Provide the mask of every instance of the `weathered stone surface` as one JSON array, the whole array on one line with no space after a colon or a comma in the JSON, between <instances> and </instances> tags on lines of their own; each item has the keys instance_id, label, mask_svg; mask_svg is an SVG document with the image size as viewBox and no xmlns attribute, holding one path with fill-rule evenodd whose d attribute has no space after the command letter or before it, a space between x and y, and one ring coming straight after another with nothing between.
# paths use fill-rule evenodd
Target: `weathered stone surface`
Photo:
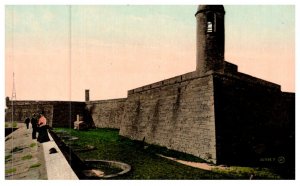
<instances>
[{"instance_id":1,"label":"weathered stone surface","mask_svg":"<svg viewBox=\"0 0 300 186\"><path fill-rule=\"evenodd\" d=\"M45 116L47 119L47 123L51 126L69 127L73 127L73 123L76 119L76 114L85 115L85 103L83 102L56 101L55 101L32 101L20 100L16 101L8 101L7 109L5 111L5 121L12 121L12 105L14 114L13 120L19 122L24 122L26 116L32 116L32 114L37 113L44 111Z\"/></svg>"},{"instance_id":2,"label":"weathered stone surface","mask_svg":"<svg viewBox=\"0 0 300 186\"><path fill-rule=\"evenodd\" d=\"M280 91L280 86L263 80L242 74L235 76L223 74L214 74L214 81L215 114L216 128L217 158L220 163L225 162L237 163L240 161L258 162L261 157L276 157L281 155L288 156L291 164L293 164L295 146L287 144L295 144L295 93L284 93ZM256 152L256 146L265 146L264 151Z\"/></svg>"},{"instance_id":3,"label":"weathered stone surface","mask_svg":"<svg viewBox=\"0 0 300 186\"><path fill-rule=\"evenodd\" d=\"M205 6L211 8L202 9L201 11L197 11L195 15L197 21L197 25L196 51L197 49L196 56L196 71L198 71L200 75L203 75L210 71L224 71L224 50L225 44L224 37L225 39L224 16L225 14L224 7L221 5L199 5L199 7ZM223 7L219 9L215 9L214 7Z\"/></svg>"},{"instance_id":4,"label":"weathered stone surface","mask_svg":"<svg viewBox=\"0 0 300 186\"><path fill-rule=\"evenodd\" d=\"M139 92L129 95L125 103L124 112L122 123L120 130L121 135L137 140L142 140L145 138L145 142L157 144L176 150L181 151L205 158L207 158L207 153L210 154L210 160L214 161L216 154L215 150L214 121L214 100L209 98L213 95L213 83L208 83L213 81L213 76L200 77L190 80L185 84L181 84L183 79L179 76L165 81L166 83L161 84L161 91L156 91L152 89L148 92L139 93ZM207 86L203 88L198 86L200 84ZM205 113L207 117L198 117ZM199 126L202 126L208 130L202 130Z\"/></svg>"},{"instance_id":5,"label":"weathered stone surface","mask_svg":"<svg viewBox=\"0 0 300 186\"><path fill-rule=\"evenodd\" d=\"M126 99L114 99L112 100L92 101L86 103L93 120L94 123L96 127L101 128L115 128L119 129L120 127L123 113L124 103Z\"/></svg>"}]
</instances>

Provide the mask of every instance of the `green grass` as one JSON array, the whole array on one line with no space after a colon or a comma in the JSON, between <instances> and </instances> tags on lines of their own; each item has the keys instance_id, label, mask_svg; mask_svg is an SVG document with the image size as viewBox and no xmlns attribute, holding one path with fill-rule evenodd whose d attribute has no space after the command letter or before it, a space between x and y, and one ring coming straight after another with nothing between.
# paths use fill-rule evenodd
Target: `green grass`
<instances>
[{"instance_id":1,"label":"green grass","mask_svg":"<svg viewBox=\"0 0 300 186\"><path fill-rule=\"evenodd\" d=\"M36 143L32 143L31 142L30 147L35 147L36 145Z\"/></svg>"},{"instance_id":2,"label":"green grass","mask_svg":"<svg viewBox=\"0 0 300 186\"><path fill-rule=\"evenodd\" d=\"M29 168L36 168L42 165L39 163L34 163L36 164L32 164Z\"/></svg>"},{"instance_id":3,"label":"green grass","mask_svg":"<svg viewBox=\"0 0 300 186\"><path fill-rule=\"evenodd\" d=\"M10 155L6 155L5 158L5 160L10 159L12 157L11 153Z\"/></svg>"},{"instance_id":4,"label":"green grass","mask_svg":"<svg viewBox=\"0 0 300 186\"><path fill-rule=\"evenodd\" d=\"M16 172L16 168L12 168L12 169L5 170L5 174L8 174Z\"/></svg>"},{"instance_id":5,"label":"green grass","mask_svg":"<svg viewBox=\"0 0 300 186\"><path fill-rule=\"evenodd\" d=\"M17 126L17 122L5 122L5 128L12 128L10 127L16 128Z\"/></svg>"},{"instance_id":6,"label":"green grass","mask_svg":"<svg viewBox=\"0 0 300 186\"><path fill-rule=\"evenodd\" d=\"M32 158L32 155L26 155L22 157L22 160L28 160Z\"/></svg>"},{"instance_id":7,"label":"green grass","mask_svg":"<svg viewBox=\"0 0 300 186\"><path fill-rule=\"evenodd\" d=\"M231 175L243 177L249 177L249 179L251 175L253 175L253 179L280 179L281 177L277 174L272 171L272 170L265 168L259 168L245 167L241 167L233 166L222 170L224 169L215 168L211 171L215 172Z\"/></svg>"},{"instance_id":8,"label":"green grass","mask_svg":"<svg viewBox=\"0 0 300 186\"><path fill-rule=\"evenodd\" d=\"M157 156L157 154L161 154L183 160L199 162L205 162L205 161L197 157L187 154L179 152L155 145L151 145L125 138L118 135L119 131L114 129L97 129L86 131L79 131L67 128L57 128L53 130L59 135L77 136L79 139L75 141L65 141L70 147L76 149L85 148L89 145L95 147L95 150L88 151L79 151L75 153L83 160L88 159L96 159L120 161L131 165L132 169L129 173L113 179L152 179L161 180L165 179L170 180L186 179L188 180L211 179L248 179L253 170L257 174L257 169L246 169L242 171L243 168L235 169L226 172L222 170L209 171L191 167ZM268 172L268 170L264 170L259 174L262 179L264 178L269 179L273 174ZM274 177L274 179L279 179L278 177Z\"/></svg>"},{"instance_id":9,"label":"green grass","mask_svg":"<svg viewBox=\"0 0 300 186\"><path fill-rule=\"evenodd\" d=\"M11 160L12 156L11 153L10 155L6 155L5 158L5 163Z\"/></svg>"},{"instance_id":10,"label":"green grass","mask_svg":"<svg viewBox=\"0 0 300 186\"><path fill-rule=\"evenodd\" d=\"M21 147L14 147L11 151L11 153L16 152L23 150L23 148Z\"/></svg>"},{"instance_id":11,"label":"green grass","mask_svg":"<svg viewBox=\"0 0 300 186\"><path fill-rule=\"evenodd\" d=\"M204 163L208 163L208 162L202 159L189 154L184 153L169 149L165 147L162 147L157 145L153 145L145 144L146 148L145 147L145 152L147 152L153 154L160 154L166 156L171 157L182 160L187 161L197 162Z\"/></svg>"}]
</instances>

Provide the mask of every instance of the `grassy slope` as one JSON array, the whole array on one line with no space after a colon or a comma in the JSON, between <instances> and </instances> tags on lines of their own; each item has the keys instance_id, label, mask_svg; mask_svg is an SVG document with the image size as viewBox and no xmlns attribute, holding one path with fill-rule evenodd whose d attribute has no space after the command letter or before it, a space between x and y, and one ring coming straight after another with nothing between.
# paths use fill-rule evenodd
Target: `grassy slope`
<instances>
[{"instance_id":1,"label":"grassy slope","mask_svg":"<svg viewBox=\"0 0 300 186\"><path fill-rule=\"evenodd\" d=\"M173 161L165 159L156 155L158 153L169 155L183 159L201 162L205 160L174 151L169 151L165 148L154 146L149 146L149 148L145 150L141 147L141 143L120 137L118 134L118 130L108 129L98 129L87 131L77 131L70 129L54 129L58 132L63 130L73 136L79 137L79 140L66 142L75 149L85 148L91 145L97 148L96 149L88 152L78 152L77 155L82 159L99 159L112 160L124 162L132 166L131 172L117 179L160 179L158 180L166 179L170 180L183 179L188 179L192 180L199 179L249 179L251 173L244 172L243 174L232 172L228 173L223 171L208 171L183 165ZM272 174L266 174L265 180L266 179L274 178Z\"/></svg>"}]
</instances>

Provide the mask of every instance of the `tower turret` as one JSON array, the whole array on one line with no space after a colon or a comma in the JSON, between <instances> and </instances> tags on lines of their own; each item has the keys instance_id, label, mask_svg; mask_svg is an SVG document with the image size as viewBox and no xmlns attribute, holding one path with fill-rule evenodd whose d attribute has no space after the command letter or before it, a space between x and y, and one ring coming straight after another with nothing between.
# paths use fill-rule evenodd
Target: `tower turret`
<instances>
[{"instance_id":1,"label":"tower turret","mask_svg":"<svg viewBox=\"0 0 300 186\"><path fill-rule=\"evenodd\" d=\"M196 70L200 75L204 75L206 73L210 71L219 71L223 72L224 68L224 44L225 44L224 40L225 34L224 23L224 19L225 11L223 5L199 5L197 11L195 15L197 22L197 41L196 48L197 52L196 61L197 61Z\"/></svg>"}]
</instances>

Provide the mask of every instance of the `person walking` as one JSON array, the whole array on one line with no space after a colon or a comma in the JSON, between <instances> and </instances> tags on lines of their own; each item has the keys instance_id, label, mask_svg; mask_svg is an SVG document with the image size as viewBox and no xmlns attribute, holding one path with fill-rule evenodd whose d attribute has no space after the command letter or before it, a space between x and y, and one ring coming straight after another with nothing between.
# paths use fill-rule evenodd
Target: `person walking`
<instances>
[{"instance_id":1,"label":"person walking","mask_svg":"<svg viewBox=\"0 0 300 186\"><path fill-rule=\"evenodd\" d=\"M38 142L43 143L49 141L50 141L50 139L48 135L47 128L47 121L43 113L40 113L40 117L38 121L38 128L39 132L37 140Z\"/></svg>"},{"instance_id":2,"label":"person walking","mask_svg":"<svg viewBox=\"0 0 300 186\"><path fill-rule=\"evenodd\" d=\"M27 129L29 129L30 118L27 116L26 117L25 122Z\"/></svg>"},{"instance_id":3,"label":"person walking","mask_svg":"<svg viewBox=\"0 0 300 186\"><path fill-rule=\"evenodd\" d=\"M37 126L38 120L37 122L36 114L33 114L32 118L31 118L32 132L32 139L36 139Z\"/></svg>"}]
</instances>

